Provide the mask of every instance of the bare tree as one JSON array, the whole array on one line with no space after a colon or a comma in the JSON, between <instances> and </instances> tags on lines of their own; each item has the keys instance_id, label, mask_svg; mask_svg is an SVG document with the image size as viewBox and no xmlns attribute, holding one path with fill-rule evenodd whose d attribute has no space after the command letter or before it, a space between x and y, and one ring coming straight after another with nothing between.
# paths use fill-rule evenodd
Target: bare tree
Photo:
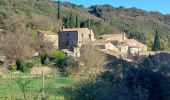
<instances>
[{"instance_id":1,"label":"bare tree","mask_svg":"<svg viewBox=\"0 0 170 100\"><path fill-rule=\"evenodd\" d=\"M39 15L35 15L32 17L34 18L29 21L33 24L32 28L35 30L46 30L58 32L61 28L62 26L62 21L60 20L58 20L52 17L50 18L45 16Z\"/></svg>"},{"instance_id":2,"label":"bare tree","mask_svg":"<svg viewBox=\"0 0 170 100\"><path fill-rule=\"evenodd\" d=\"M83 79L86 78L84 79L88 78L87 79L90 77L91 79L95 79L97 75L104 71L105 71L105 69L104 65L106 62L106 58L105 54L97 50L97 48L93 45L94 44L90 42L88 43L83 46L82 45L81 52L81 56L79 60L80 66L79 65L79 69L80 70L76 71L76 74L83 77Z\"/></svg>"},{"instance_id":3,"label":"bare tree","mask_svg":"<svg viewBox=\"0 0 170 100\"><path fill-rule=\"evenodd\" d=\"M0 45L1 46L0 48L0 52L10 60L14 60L15 61L21 59L28 58L32 57L33 53L32 41L30 37L27 34L23 33L19 33L17 34L7 34L5 35L3 40Z\"/></svg>"}]
</instances>

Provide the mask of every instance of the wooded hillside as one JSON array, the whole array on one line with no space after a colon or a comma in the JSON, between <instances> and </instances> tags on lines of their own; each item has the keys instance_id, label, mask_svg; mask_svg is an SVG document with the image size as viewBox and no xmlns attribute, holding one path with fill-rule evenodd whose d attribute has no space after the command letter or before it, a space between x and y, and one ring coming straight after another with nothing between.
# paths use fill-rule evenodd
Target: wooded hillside
<instances>
[{"instance_id":1,"label":"wooded hillside","mask_svg":"<svg viewBox=\"0 0 170 100\"><path fill-rule=\"evenodd\" d=\"M135 38L141 42L146 44L151 47L153 41L156 28L159 28L159 33L161 37L163 43L168 50L169 46L169 42L170 22L170 15L164 15L158 12L147 12L143 10L135 8L129 8L119 7L117 8L110 5L96 5L86 8L82 5L78 5L66 2L61 2L59 3L55 1L43 0L0 0L0 29L4 29L9 31L13 33L20 32L24 31L32 35L36 35L36 32L38 29L43 30L47 30L56 32L63 27L87 27L92 28L96 36L103 34L108 34L120 32L125 32L128 38Z\"/></svg>"}]
</instances>

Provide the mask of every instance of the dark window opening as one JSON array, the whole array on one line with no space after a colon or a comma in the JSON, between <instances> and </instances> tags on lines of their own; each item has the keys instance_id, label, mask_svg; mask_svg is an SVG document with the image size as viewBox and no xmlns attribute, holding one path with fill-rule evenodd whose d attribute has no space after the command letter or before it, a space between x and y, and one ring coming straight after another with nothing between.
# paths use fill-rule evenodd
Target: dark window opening
<instances>
[{"instance_id":1,"label":"dark window opening","mask_svg":"<svg viewBox=\"0 0 170 100\"><path fill-rule=\"evenodd\" d=\"M99 39L103 39L103 37L99 37Z\"/></svg>"},{"instance_id":2,"label":"dark window opening","mask_svg":"<svg viewBox=\"0 0 170 100\"><path fill-rule=\"evenodd\" d=\"M91 38L91 34L89 34L89 38Z\"/></svg>"},{"instance_id":3,"label":"dark window opening","mask_svg":"<svg viewBox=\"0 0 170 100\"><path fill-rule=\"evenodd\" d=\"M69 41L67 41L66 45L67 43L67 47L69 45Z\"/></svg>"},{"instance_id":4,"label":"dark window opening","mask_svg":"<svg viewBox=\"0 0 170 100\"><path fill-rule=\"evenodd\" d=\"M69 33L67 33L67 36L69 36Z\"/></svg>"}]
</instances>

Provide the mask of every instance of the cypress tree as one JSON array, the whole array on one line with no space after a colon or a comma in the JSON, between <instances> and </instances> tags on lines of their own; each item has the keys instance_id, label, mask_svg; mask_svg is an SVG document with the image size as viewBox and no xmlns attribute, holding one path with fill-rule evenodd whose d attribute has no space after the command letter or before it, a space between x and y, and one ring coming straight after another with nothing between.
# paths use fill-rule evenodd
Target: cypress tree
<instances>
[{"instance_id":1,"label":"cypress tree","mask_svg":"<svg viewBox=\"0 0 170 100\"><path fill-rule=\"evenodd\" d=\"M70 23L69 20L70 19L68 14L67 17L65 27L68 28L70 27L69 24Z\"/></svg>"},{"instance_id":2,"label":"cypress tree","mask_svg":"<svg viewBox=\"0 0 170 100\"><path fill-rule=\"evenodd\" d=\"M74 28L75 26L75 19L72 12L71 11L69 18L69 28Z\"/></svg>"},{"instance_id":3,"label":"cypress tree","mask_svg":"<svg viewBox=\"0 0 170 100\"><path fill-rule=\"evenodd\" d=\"M59 20L60 18L60 1L58 1L58 16L57 16Z\"/></svg>"},{"instance_id":4,"label":"cypress tree","mask_svg":"<svg viewBox=\"0 0 170 100\"><path fill-rule=\"evenodd\" d=\"M163 49L161 45L161 41L160 36L158 32L158 29L156 29L155 33L154 42L152 46L152 50L154 51L158 51Z\"/></svg>"},{"instance_id":5,"label":"cypress tree","mask_svg":"<svg viewBox=\"0 0 170 100\"><path fill-rule=\"evenodd\" d=\"M87 27L90 28L91 26L90 18L88 17L87 23Z\"/></svg>"},{"instance_id":6,"label":"cypress tree","mask_svg":"<svg viewBox=\"0 0 170 100\"><path fill-rule=\"evenodd\" d=\"M79 16L77 14L76 17L76 28L80 28Z\"/></svg>"}]
</instances>

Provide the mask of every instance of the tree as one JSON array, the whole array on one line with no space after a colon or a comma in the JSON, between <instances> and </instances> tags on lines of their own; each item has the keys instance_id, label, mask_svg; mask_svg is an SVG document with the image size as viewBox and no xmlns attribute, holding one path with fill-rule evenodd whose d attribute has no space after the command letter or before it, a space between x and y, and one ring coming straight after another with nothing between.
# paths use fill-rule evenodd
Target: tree
<instances>
[{"instance_id":1,"label":"tree","mask_svg":"<svg viewBox=\"0 0 170 100\"><path fill-rule=\"evenodd\" d=\"M24 33L17 33L19 34L15 33L17 34L8 34L5 36L4 37L3 42L2 40L1 45L0 52L10 60L14 60L15 61L27 58L30 58L33 54L33 52L32 41L30 37L28 37L28 35Z\"/></svg>"},{"instance_id":2,"label":"tree","mask_svg":"<svg viewBox=\"0 0 170 100\"><path fill-rule=\"evenodd\" d=\"M60 19L60 0L58 0L58 19Z\"/></svg>"},{"instance_id":3,"label":"tree","mask_svg":"<svg viewBox=\"0 0 170 100\"><path fill-rule=\"evenodd\" d=\"M87 27L90 28L91 28L91 25L90 18L88 18L87 23Z\"/></svg>"},{"instance_id":4,"label":"tree","mask_svg":"<svg viewBox=\"0 0 170 100\"><path fill-rule=\"evenodd\" d=\"M71 12L69 16L69 28L74 28L75 26L75 19L72 12Z\"/></svg>"},{"instance_id":5,"label":"tree","mask_svg":"<svg viewBox=\"0 0 170 100\"><path fill-rule=\"evenodd\" d=\"M160 73L157 71L156 73L154 70L146 68L147 69L140 67L136 69L134 68L132 68L127 72L125 77L126 81L125 83L127 88L128 88L129 92L130 93L132 98L130 99L133 100L166 100L165 97L167 96L164 96L163 91L167 89L163 89L162 87L164 87L162 83L163 80L167 80L165 76L164 76Z\"/></svg>"},{"instance_id":6,"label":"tree","mask_svg":"<svg viewBox=\"0 0 170 100\"><path fill-rule=\"evenodd\" d=\"M79 17L80 16L76 15L76 28L79 28L80 26Z\"/></svg>"},{"instance_id":7,"label":"tree","mask_svg":"<svg viewBox=\"0 0 170 100\"><path fill-rule=\"evenodd\" d=\"M82 46L81 51L81 56L79 60L79 62L83 63L84 64L83 66L79 66L79 71L76 72L76 74L81 75L86 79L87 78L88 80L90 76L90 79L94 81L97 75L104 71L105 71L104 63L105 65L106 63L106 58L105 54L97 50L97 48L92 44L94 43L89 42L87 43L86 44Z\"/></svg>"},{"instance_id":8,"label":"tree","mask_svg":"<svg viewBox=\"0 0 170 100\"><path fill-rule=\"evenodd\" d=\"M165 48L161 47L163 46L161 42L160 35L158 32L158 29L156 29L155 34L154 42L152 46L152 50L155 51L163 50Z\"/></svg>"},{"instance_id":9,"label":"tree","mask_svg":"<svg viewBox=\"0 0 170 100\"><path fill-rule=\"evenodd\" d=\"M67 16L65 27L68 28L69 28L69 22L70 24L69 20L70 18L68 17L70 17L68 13Z\"/></svg>"}]
</instances>

